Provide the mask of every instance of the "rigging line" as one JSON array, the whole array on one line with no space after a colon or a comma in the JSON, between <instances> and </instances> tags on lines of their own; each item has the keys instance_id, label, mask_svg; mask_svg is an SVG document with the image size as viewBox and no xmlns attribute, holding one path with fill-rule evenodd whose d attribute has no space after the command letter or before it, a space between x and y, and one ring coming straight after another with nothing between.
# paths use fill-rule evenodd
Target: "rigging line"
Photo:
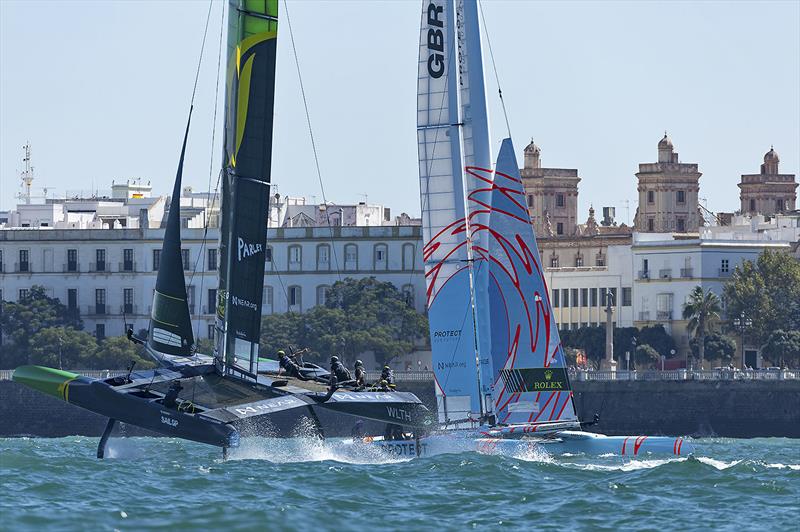
<instances>
[{"instance_id":1,"label":"rigging line","mask_svg":"<svg viewBox=\"0 0 800 532\"><path fill-rule=\"evenodd\" d=\"M333 233L333 229L330 222L330 217L324 185L320 167L317 149L310 118L306 95L302 78L301 71L288 9L287 0L284 0L284 10L286 13L287 22L300 87L310 139L316 167L316 171L325 209L325 215L330 237L331 245L331 252L333 256L338 278L342 282L342 276L338 261ZM342 217L340 214L340 224Z\"/></svg>"},{"instance_id":2,"label":"rigging line","mask_svg":"<svg viewBox=\"0 0 800 532\"><path fill-rule=\"evenodd\" d=\"M507 127L508 137L511 138L511 131L507 112L503 96L498 73L492 47L488 29L485 19L482 2L478 0L478 4L485 33L493 69L498 89L498 92L501 103L506 125Z\"/></svg>"},{"instance_id":3,"label":"rigging line","mask_svg":"<svg viewBox=\"0 0 800 532\"><path fill-rule=\"evenodd\" d=\"M213 0L209 0L209 4L205 26L198 63L191 100L190 107L193 105L197 88L202 61L211 14L212 9L213 5ZM224 12L224 6L223 9Z\"/></svg>"}]
</instances>

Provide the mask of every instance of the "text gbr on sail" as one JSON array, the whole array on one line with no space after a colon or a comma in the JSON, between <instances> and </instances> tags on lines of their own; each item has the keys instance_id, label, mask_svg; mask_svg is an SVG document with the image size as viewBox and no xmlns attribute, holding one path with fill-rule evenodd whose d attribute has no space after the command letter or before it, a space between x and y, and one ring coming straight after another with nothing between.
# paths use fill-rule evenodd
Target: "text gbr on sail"
<instances>
[{"instance_id":1,"label":"text gbr on sail","mask_svg":"<svg viewBox=\"0 0 800 532\"><path fill-rule=\"evenodd\" d=\"M434 78L438 78L442 76L445 67L444 60L444 34L441 28L443 27L443 21L439 18L444 8L432 2L427 6L427 22L429 27L427 35L427 47L430 53L427 63L429 75Z\"/></svg>"}]
</instances>

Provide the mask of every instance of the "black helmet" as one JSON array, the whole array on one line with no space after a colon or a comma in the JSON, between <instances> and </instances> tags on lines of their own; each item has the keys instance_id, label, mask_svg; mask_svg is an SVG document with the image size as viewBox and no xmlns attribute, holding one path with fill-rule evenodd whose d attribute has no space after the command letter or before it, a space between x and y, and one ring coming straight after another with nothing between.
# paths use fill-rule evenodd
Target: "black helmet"
<instances>
[{"instance_id":1,"label":"black helmet","mask_svg":"<svg viewBox=\"0 0 800 532\"><path fill-rule=\"evenodd\" d=\"M336 356L332 356L330 360L331 363L334 363L339 361L338 357Z\"/></svg>"},{"instance_id":2,"label":"black helmet","mask_svg":"<svg viewBox=\"0 0 800 532\"><path fill-rule=\"evenodd\" d=\"M363 362L361 360L357 360L356 359L355 366L363 366Z\"/></svg>"}]
</instances>

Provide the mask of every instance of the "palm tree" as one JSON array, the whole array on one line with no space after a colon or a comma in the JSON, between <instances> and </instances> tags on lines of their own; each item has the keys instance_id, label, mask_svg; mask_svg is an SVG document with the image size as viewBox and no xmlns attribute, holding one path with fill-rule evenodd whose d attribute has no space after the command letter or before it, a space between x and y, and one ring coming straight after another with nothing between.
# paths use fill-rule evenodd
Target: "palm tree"
<instances>
[{"instance_id":1,"label":"palm tree","mask_svg":"<svg viewBox=\"0 0 800 532\"><path fill-rule=\"evenodd\" d=\"M721 304L719 297L710 290L706 293L701 286L696 286L689 295L689 299L683 308L683 319L688 320L688 331L693 334L698 341L698 347L701 370L703 365L704 355L704 342L706 334L712 332L716 323L720 320Z\"/></svg>"}]
</instances>

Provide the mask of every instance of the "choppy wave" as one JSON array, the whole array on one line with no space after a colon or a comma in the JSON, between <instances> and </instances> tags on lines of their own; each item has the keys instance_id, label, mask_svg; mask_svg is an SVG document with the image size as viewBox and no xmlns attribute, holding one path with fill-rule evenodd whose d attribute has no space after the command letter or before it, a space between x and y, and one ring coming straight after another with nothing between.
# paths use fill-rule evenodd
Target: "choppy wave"
<instances>
[{"instance_id":1,"label":"choppy wave","mask_svg":"<svg viewBox=\"0 0 800 532\"><path fill-rule=\"evenodd\" d=\"M696 441L697 456L632 458L618 456L550 455L537 448L506 456L467 452L410 460L387 457L373 448L342 440L321 440L300 433L295 439L250 438L224 462L218 449L180 440L161 438L111 439L107 461L94 458L97 438L27 439L0 439L0 527L11 530L96 528L125 530L146 528L327 529L374 527L390 530L488 528L502 527L523 530L532 528L696 528L700 520L719 529L748 528L748 523L766 529L793 529L800 518L800 442L782 439L738 440L712 439Z\"/></svg>"}]
</instances>

